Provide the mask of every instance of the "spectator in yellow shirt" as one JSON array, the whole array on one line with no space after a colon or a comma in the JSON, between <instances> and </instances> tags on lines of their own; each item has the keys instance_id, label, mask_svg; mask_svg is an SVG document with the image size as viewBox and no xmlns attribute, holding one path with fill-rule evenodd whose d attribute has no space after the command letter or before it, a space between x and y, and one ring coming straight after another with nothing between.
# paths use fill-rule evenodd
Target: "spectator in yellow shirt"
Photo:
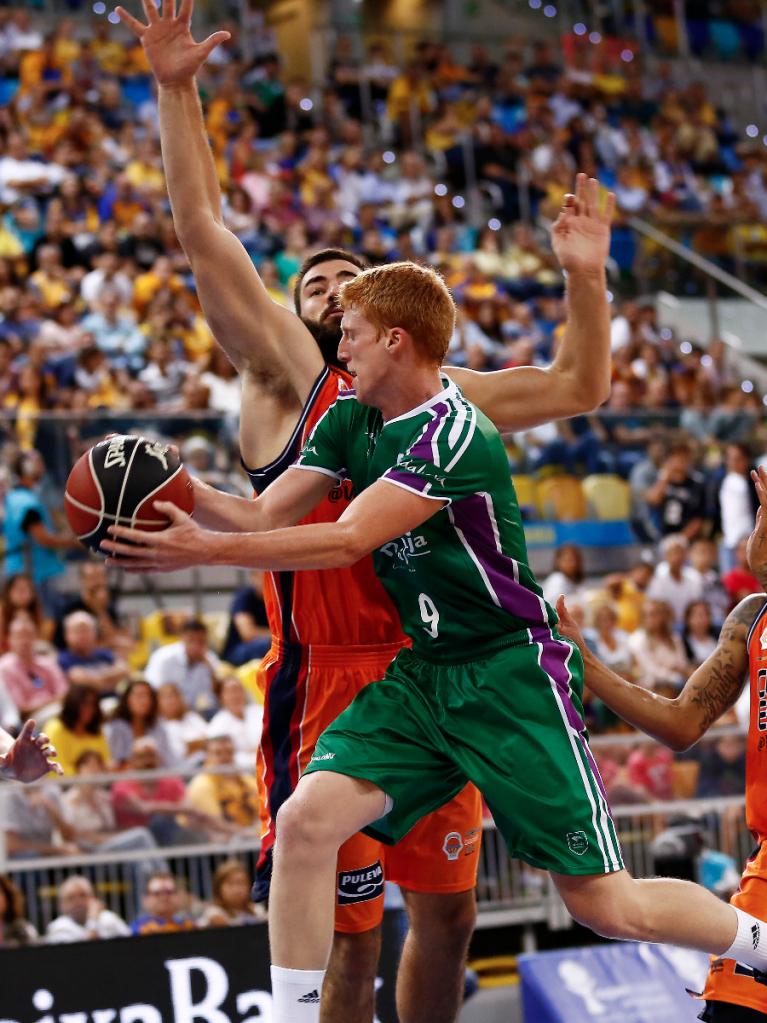
<instances>
[{"instance_id":1,"label":"spectator in yellow shirt","mask_svg":"<svg viewBox=\"0 0 767 1023\"><path fill-rule=\"evenodd\" d=\"M257 828L259 821L259 803L256 777L235 772L235 745L228 735L213 735L207 740L205 763L200 773L195 776L187 786L187 798L190 804L200 812L246 830ZM228 768L231 773L214 773Z\"/></svg>"}]
</instances>

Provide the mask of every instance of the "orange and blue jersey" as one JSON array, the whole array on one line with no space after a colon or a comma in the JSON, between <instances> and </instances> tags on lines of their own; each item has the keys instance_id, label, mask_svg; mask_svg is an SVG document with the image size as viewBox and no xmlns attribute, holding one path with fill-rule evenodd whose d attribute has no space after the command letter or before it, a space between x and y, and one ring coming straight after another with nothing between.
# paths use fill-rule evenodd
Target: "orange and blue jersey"
<instances>
[{"instance_id":1,"label":"orange and blue jersey","mask_svg":"<svg viewBox=\"0 0 767 1023\"><path fill-rule=\"evenodd\" d=\"M405 641L397 611L375 575L371 558L366 558L349 568L267 573L263 594L274 645L262 664L266 682L264 722L258 766L258 778L265 818L256 894L262 900L268 889L276 813L293 791L322 731L342 712L365 684L380 677ZM326 367L315 383L290 440L279 457L263 468L244 467L258 495L294 463L316 424L351 381L349 375L333 367ZM351 485L345 480L301 522L305 524L336 521L352 501Z\"/></svg>"},{"instance_id":2,"label":"orange and blue jersey","mask_svg":"<svg viewBox=\"0 0 767 1023\"><path fill-rule=\"evenodd\" d=\"M747 742L746 785L746 823L757 845L745 867L738 890L730 901L735 906L761 919L767 912L767 598L747 637L750 693L750 715ZM767 976L731 959L718 958L713 960L701 998L746 1007L767 1016Z\"/></svg>"}]
</instances>

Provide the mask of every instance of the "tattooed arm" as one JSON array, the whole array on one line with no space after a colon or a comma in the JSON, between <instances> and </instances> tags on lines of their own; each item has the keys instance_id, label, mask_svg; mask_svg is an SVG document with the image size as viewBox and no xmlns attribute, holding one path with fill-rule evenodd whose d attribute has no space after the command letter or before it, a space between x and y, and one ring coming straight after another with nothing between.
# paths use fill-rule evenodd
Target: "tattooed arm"
<instances>
[{"instance_id":1,"label":"tattooed arm","mask_svg":"<svg viewBox=\"0 0 767 1023\"><path fill-rule=\"evenodd\" d=\"M733 705L741 693L748 668L747 641L748 630L767 599L764 593L750 596L741 601L725 620L716 649L693 674L678 697L670 699L628 682L610 670L594 655L583 647L585 683L591 691L624 720L676 751L685 750L695 743L721 715ZM575 639L565 618L561 631Z\"/></svg>"}]
</instances>

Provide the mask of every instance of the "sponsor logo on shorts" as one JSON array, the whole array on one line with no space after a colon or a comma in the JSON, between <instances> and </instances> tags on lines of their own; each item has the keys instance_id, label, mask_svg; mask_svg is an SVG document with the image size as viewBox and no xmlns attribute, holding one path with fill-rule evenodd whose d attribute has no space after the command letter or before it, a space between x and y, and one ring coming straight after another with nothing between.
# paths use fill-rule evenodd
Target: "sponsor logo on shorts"
<instances>
[{"instance_id":1,"label":"sponsor logo on shorts","mask_svg":"<svg viewBox=\"0 0 767 1023\"><path fill-rule=\"evenodd\" d=\"M760 940L760 928L758 922L751 927L752 943L753 949L757 950Z\"/></svg>"},{"instance_id":2,"label":"sponsor logo on shorts","mask_svg":"<svg viewBox=\"0 0 767 1023\"><path fill-rule=\"evenodd\" d=\"M575 855L581 856L585 854L588 849L588 839L584 831L577 831L566 834L568 847Z\"/></svg>"},{"instance_id":3,"label":"sponsor logo on shorts","mask_svg":"<svg viewBox=\"0 0 767 1023\"><path fill-rule=\"evenodd\" d=\"M313 754L311 758L311 762L318 762L331 760L335 757L335 753L331 752L328 752L324 754Z\"/></svg>"},{"instance_id":4,"label":"sponsor logo on shorts","mask_svg":"<svg viewBox=\"0 0 767 1023\"><path fill-rule=\"evenodd\" d=\"M445 836L442 848L446 856L449 861L454 861L458 859L464 847L464 841L460 833L455 831L449 833Z\"/></svg>"},{"instance_id":5,"label":"sponsor logo on shorts","mask_svg":"<svg viewBox=\"0 0 767 1023\"><path fill-rule=\"evenodd\" d=\"M337 886L338 905L348 905L361 903L374 900L382 894L385 877L383 868L380 860L372 864L355 870L339 872Z\"/></svg>"}]
</instances>

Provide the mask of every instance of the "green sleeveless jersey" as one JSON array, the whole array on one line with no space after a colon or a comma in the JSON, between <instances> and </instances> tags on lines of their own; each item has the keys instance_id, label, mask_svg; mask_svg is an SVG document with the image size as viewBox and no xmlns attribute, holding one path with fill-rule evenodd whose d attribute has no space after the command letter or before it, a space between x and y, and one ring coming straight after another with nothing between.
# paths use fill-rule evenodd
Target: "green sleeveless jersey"
<instances>
[{"instance_id":1,"label":"green sleeveless jersey","mask_svg":"<svg viewBox=\"0 0 767 1023\"><path fill-rule=\"evenodd\" d=\"M524 630L556 624L556 614L544 601L540 587L527 564L527 551L519 509L501 437L487 418L465 399L457 386L446 381L444 390L413 410L384 423L379 410L359 403L353 391L343 391L315 428L294 466L350 480L357 494L380 479L434 501L442 507L416 530L390 541L373 553L375 571L399 612L404 632L412 639L414 652L428 661L455 663L474 660L524 640Z\"/></svg>"}]
</instances>

